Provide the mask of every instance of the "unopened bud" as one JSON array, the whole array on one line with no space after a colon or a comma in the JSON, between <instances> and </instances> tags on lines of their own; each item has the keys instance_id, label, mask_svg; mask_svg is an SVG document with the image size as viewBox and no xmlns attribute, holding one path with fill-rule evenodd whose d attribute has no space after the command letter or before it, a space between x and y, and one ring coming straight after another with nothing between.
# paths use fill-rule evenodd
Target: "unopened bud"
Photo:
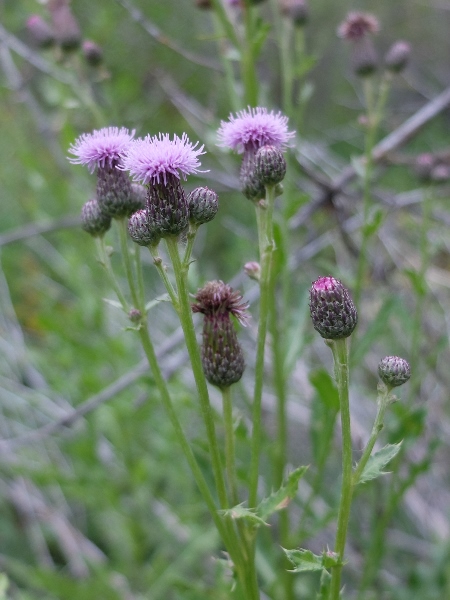
<instances>
[{"instance_id":1,"label":"unopened bud","mask_svg":"<svg viewBox=\"0 0 450 600\"><path fill-rule=\"evenodd\" d=\"M358 320L357 311L352 299L348 291L340 281L330 276L321 277L314 282L310 290L310 312L314 328L318 331L321 336L326 339L341 339L350 336L355 328Z\"/></svg>"},{"instance_id":2,"label":"unopened bud","mask_svg":"<svg viewBox=\"0 0 450 600\"><path fill-rule=\"evenodd\" d=\"M83 56L88 65L95 67L99 66L103 61L103 53L102 49L99 45L94 42L90 40L85 40L82 45L82 50Z\"/></svg>"},{"instance_id":3,"label":"unopened bud","mask_svg":"<svg viewBox=\"0 0 450 600\"><path fill-rule=\"evenodd\" d=\"M152 226L159 237L177 236L187 228L189 221L189 210L186 195L183 187L178 177L169 173L165 175L167 180L159 182L153 182L149 187L147 208Z\"/></svg>"},{"instance_id":4,"label":"unopened bud","mask_svg":"<svg viewBox=\"0 0 450 600\"><path fill-rule=\"evenodd\" d=\"M136 323L137 323L141 320L142 316L142 314L140 310L135 308L133 308L129 311L128 316L131 322Z\"/></svg>"},{"instance_id":5,"label":"unopened bud","mask_svg":"<svg viewBox=\"0 0 450 600\"><path fill-rule=\"evenodd\" d=\"M96 199L91 199L83 205L81 213L82 229L94 237L102 236L111 226L111 217L103 212L102 211Z\"/></svg>"},{"instance_id":6,"label":"unopened bud","mask_svg":"<svg viewBox=\"0 0 450 600\"><path fill-rule=\"evenodd\" d=\"M63 50L67 52L72 51L80 47L81 39L81 32L77 21L72 13L67 0L53 0L48 3L48 8L51 15L53 28L55 33L56 40Z\"/></svg>"},{"instance_id":7,"label":"unopened bud","mask_svg":"<svg viewBox=\"0 0 450 600\"><path fill-rule=\"evenodd\" d=\"M404 359L397 356L387 356L380 361L378 368L378 373L381 380L388 386L392 388L400 386L409 380L411 374L409 363Z\"/></svg>"},{"instance_id":8,"label":"unopened bud","mask_svg":"<svg viewBox=\"0 0 450 600\"><path fill-rule=\"evenodd\" d=\"M385 65L388 70L395 73L399 73L404 70L408 63L410 58L411 52L411 46L408 42L402 41L396 41L390 48L386 54L384 60Z\"/></svg>"},{"instance_id":9,"label":"unopened bud","mask_svg":"<svg viewBox=\"0 0 450 600\"><path fill-rule=\"evenodd\" d=\"M414 163L414 169L417 175L422 179L426 181L431 180L431 174L436 165L436 161L435 156L431 153L422 153L417 156Z\"/></svg>"},{"instance_id":10,"label":"unopened bud","mask_svg":"<svg viewBox=\"0 0 450 600\"><path fill-rule=\"evenodd\" d=\"M160 237L149 219L149 215L147 210L143 209L138 211L131 215L128 222L128 232L133 241L139 245L144 246L154 246L158 244Z\"/></svg>"},{"instance_id":11,"label":"unopened bud","mask_svg":"<svg viewBox=\"0 0 450 600\"><path fill-rule=\"evenodd\" d=\"M291 19L296 26L301 27L305 25L308 20L309 16L309 9L308 5L307 0L280 0L280 9L282 14L287 17Z\"/></svg>"},{"instance_id":12,"label":"unopened bud","mask_svg":"<svg viewBox=\"0 0 450 600\"><path fill-rule=\"evenodd\" d=\"M244 271L249 278L254 280L259 282L260 278L261 268L259 263L254 261L250 261L252 262L247 262L244 266Z\"/></svg>"},{"instance_id":13,"label":"unopened bud","mask_svg":"<svg viewBox=\"0 0 450 600\"><path fill-rule=\"evenodd\" d=\"M115 163L110 166L99 167L97 171L97 199L102 210L107 214L114 218L121 218L130 216L136 209L136 204L133 199L132 189L130 180L127 174L123 171L118 169Z\"/></svg>"},{"instance_id":14,"label":"unopened bud","mask_svg":"<svg viewBox=\"0 0 450 600\"><path fill-rule=\"evenodd\" d=\"M240 172L241 189L244 195L250 200L256 202L265 197L265 187L264 185L257 176L255 172L255 153L252 151L246 151L244 154Z\"/></svg>"},{"instance_id":15,"label":"unopened bud","mask_svg":"<svg viewBox=\"0 0 450 600\"><path fill-rule=\"evenodd\" d=\"M214 191L206 187L198 187L189 194L187 199L189 210L189 220L196 225L199 225L211 221L216 216L218 209L218 196Z\"/></svg>"},{"instance_id":16,"label":"unopened bud","mask_svg":"<svg viewBox=\"0 0 450 600\"><path fill-rule=\"evenodd\" d=\"M266 145L261 147L257 152L255 156L255 177L265 186L272 186L278 184L284 179L286 172L286 161L282 152L278 147Z\"/></svg>"},{"instance_id":17,"label":"unopened bud","mask_svg":"<svg viewBox=\"0 0 450 600\"><path fill-rule=\"evenodd\" d=\"M50 48L55 42L55 35L50 25L39 15L32 15L27 19L26 26L30 41L36 48Z\"/></svg>"}]
</instances>

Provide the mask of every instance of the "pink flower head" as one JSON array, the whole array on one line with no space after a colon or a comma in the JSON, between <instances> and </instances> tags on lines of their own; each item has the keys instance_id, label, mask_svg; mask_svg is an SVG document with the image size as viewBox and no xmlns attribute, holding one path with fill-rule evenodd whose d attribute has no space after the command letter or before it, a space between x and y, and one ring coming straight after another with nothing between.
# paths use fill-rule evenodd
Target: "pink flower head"
<instances>
[{"instance_id":1,"label":"pink flower head","mask_svg":"<svg viewBox=\"0 0 450 600\"><path fill-rule=\"evenodd\" d=\"M125 151L130 144L135 133L135 130L130 131L123 127L119 129L118 127L109 127L83 134L70 146L69 151L76 158L69 158L70 163L86 165L91 173L98 167L103 168L116 166Z\"/></svg>"},{"instance_id":2,"label":"pink flower head","mask_svg":"<svg viewBox=\"0 0 450 600\"><path fill-rule=\"evenodd\" d=\"M219 280L209 282L201 289L199 289L195 297L197 302L191 306L194 313L198 312L208 316L232 314L238 320L241 325L246 326L249 318L247 311L248 303L244 301L239 291L235 291L230 286Z\"/></svg>"},{"instance_id":3,"label":"pink flower head","mask_svg":"<svg viewBox=\"0 0 450 600\"><path fill-rule=\"evenodd\" d=\"M175 135L171 141L169 135L160 133L157 137L148 135L143 139L135 140L128 148L123 160L123 169L129 171L135 181L145 184L162 182L166 184L168 175L172 175L180 179L180 175L185 179L188 174L202 172L199 170L200 164L198 157L204 153L204 146L197 147L199 143L192 144L184 132L181 138Z\"/></svg>"},{"instance_id":4,"label":"pink flower head","mask_svg":"<svg viewBox=\"0 0 450 600\"><path fill-rule=\"evenodd\" d=\"M294 137L295 132L288 130L288 118L280 112L269 111L263 107L259 107L253 108L249 107L246 110L239 111L236 116L230 114L228 122L222 121L218 133L221 146L229 147L238 152L251 151L255 152L261 147L267 145L274 146L283 150L289 145L289 140Z\"/></svg>"}]
</instances>

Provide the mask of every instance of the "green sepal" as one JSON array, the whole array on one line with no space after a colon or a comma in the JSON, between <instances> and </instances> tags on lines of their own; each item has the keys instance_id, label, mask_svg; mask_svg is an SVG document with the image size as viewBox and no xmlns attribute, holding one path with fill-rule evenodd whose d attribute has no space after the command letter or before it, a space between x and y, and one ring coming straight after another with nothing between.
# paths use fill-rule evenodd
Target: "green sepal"
<instances>
[{"instance_id":1,"label":"green sepal","mask_svg":"<svg viewBox=\"0 0 450 600\"><path fill-rule=\"evenodd\" d=\"M245 520L254 527L258 527L262 525L268 525L261 517L257 515L254 509L245 508L241 503L231 508L218 511L225 516L230 516L233 520L241 519Z\"/></svg>"},{"instance_id":2,"label":"green sepal","mask_svg":"<svg viewBox=\"0 0 450 600\"><path fill-rule=\"evenodd\" d=\"M388 473L382 470L397 454L401 448L402 442L397 443L399 444L388 444L370 457L357 483L364 483L378 477L378 476Z\"/></svg>"}]
</instances>

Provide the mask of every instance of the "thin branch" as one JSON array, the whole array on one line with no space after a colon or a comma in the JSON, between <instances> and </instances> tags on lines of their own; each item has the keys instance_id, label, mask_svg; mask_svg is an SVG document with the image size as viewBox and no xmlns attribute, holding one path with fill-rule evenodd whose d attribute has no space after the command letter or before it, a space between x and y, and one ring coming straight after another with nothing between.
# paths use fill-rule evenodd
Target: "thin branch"
<instances>
[{"instance_id":1,"label":"thin branch","mask_svg":"<svg viewBox=\"0 0 450 600\"><path fill-rule=\"evenodd\" d=\"M202 66L221 72L222 70L218 63L210 60L184 49L173 40L159 30L157 26L152 23L133 3L128 0L116 0L130 15L133 20L137 23L154 39L159 43L165 46L178 54L187 60L195 64Z\"/></svg>"},{"instance_id":2,"label":"thin branch","mask_svg":"<svg viewBox=\"0 0 450 600\"><path fill-rule=\"evenodd\" d=\"M421 108L401 125L382 140L374 147L372 154L374 163L379 163L389 153L405 144L410 138L417 134L420 129L446 109L450 104L450 86L440 94ZM316 211L329 202L338 194L350 183L354 180L357 175L355 168L351 165L344 169L340 176L330 183L329 189L324 192L312 202L304 206L290 222L290 227L294 229L304 224Z\"/></svg>"}]
</instances>

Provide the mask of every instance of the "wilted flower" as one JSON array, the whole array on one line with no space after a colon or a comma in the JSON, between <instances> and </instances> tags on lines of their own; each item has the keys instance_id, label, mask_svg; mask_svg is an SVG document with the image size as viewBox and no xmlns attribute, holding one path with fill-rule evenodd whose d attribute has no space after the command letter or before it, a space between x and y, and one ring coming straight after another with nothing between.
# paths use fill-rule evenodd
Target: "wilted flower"
<instances>
[{"instance_id":1,"label":"wilted flower","mask_svg":"<svg viewBox=\"0 0 450 600\"><path fill-rule=\"evenodd\" d=\"M317 278L310 289L310 312L314 328L318 331L323 338L328 339L341 339L350 336L357 324L358 317L356 308L348 291L340 281L330 276Z\"/></svg>"},{"instance_id":2,"label":"wilted flower","mask_svg":"<svg viewBox=\"0 0 450 600\"><path fill-rule=\"evenodd\" d=\"M307 0L280 0L280 9L283 15L291 19L296 26L300 27L304 25L308 21L309 15L309 8Z\"/></svg>"},{"instance_id":3,"label":"wilted flower","mask_svg":"<svg viewBox=\"0 0 450 600\"><path fill-rule=\"evenodd\" d=\"M241 324L245 325L248 317L246 311L248 304L244 302L239 292L235 291L228 285L220 281L211 281L196 293L196 303L192 305L192 311L204 314L202 357L202 362L205 375L209 382L219 387L227 387L240 380L245 368L243 355L230 315L235 316Z\"/></svg>"},{"instance_id":4,"label":"wilted flower","mask_svg":"<svg viewBox=\"0 0 450 600\"><path fill-rule=\"evenodd\" d=\"M347 16L343 23L338 27L338 35L352 43L351 46L351 59L354 72L360 76L366 76L370 75L376 70L378 63L378 56L372 40L369 34L376 34L379 30L379 23L376 17L372 14L359 12L351 12Z\"/></svg>"},{"instance_id":5,"label":"wilted flower","mask_svg":"<svg viewBox=\"0 0 450 600\"><path fill-rule=\"evenodd\" d=\"M369 13L357 12L350 12L338 28L338 36L351 41L360 40L368 34L376 34L379 30L379 21L375 16Z\"/></svg>"},{"instance_id":6,"label":"wilted flower","mask_svg":"<svg viewBox=\"0 0 450 600\"><path fill-rule=\"evenodd\" d=\"M71 51L76 49L80 46L81 40L81 32L78 23L71 10L67 0L50 0L48 4L48 9L51 15L53 28L55 34L56 40L64 51Z\"/></svg>"}]
</instances>

